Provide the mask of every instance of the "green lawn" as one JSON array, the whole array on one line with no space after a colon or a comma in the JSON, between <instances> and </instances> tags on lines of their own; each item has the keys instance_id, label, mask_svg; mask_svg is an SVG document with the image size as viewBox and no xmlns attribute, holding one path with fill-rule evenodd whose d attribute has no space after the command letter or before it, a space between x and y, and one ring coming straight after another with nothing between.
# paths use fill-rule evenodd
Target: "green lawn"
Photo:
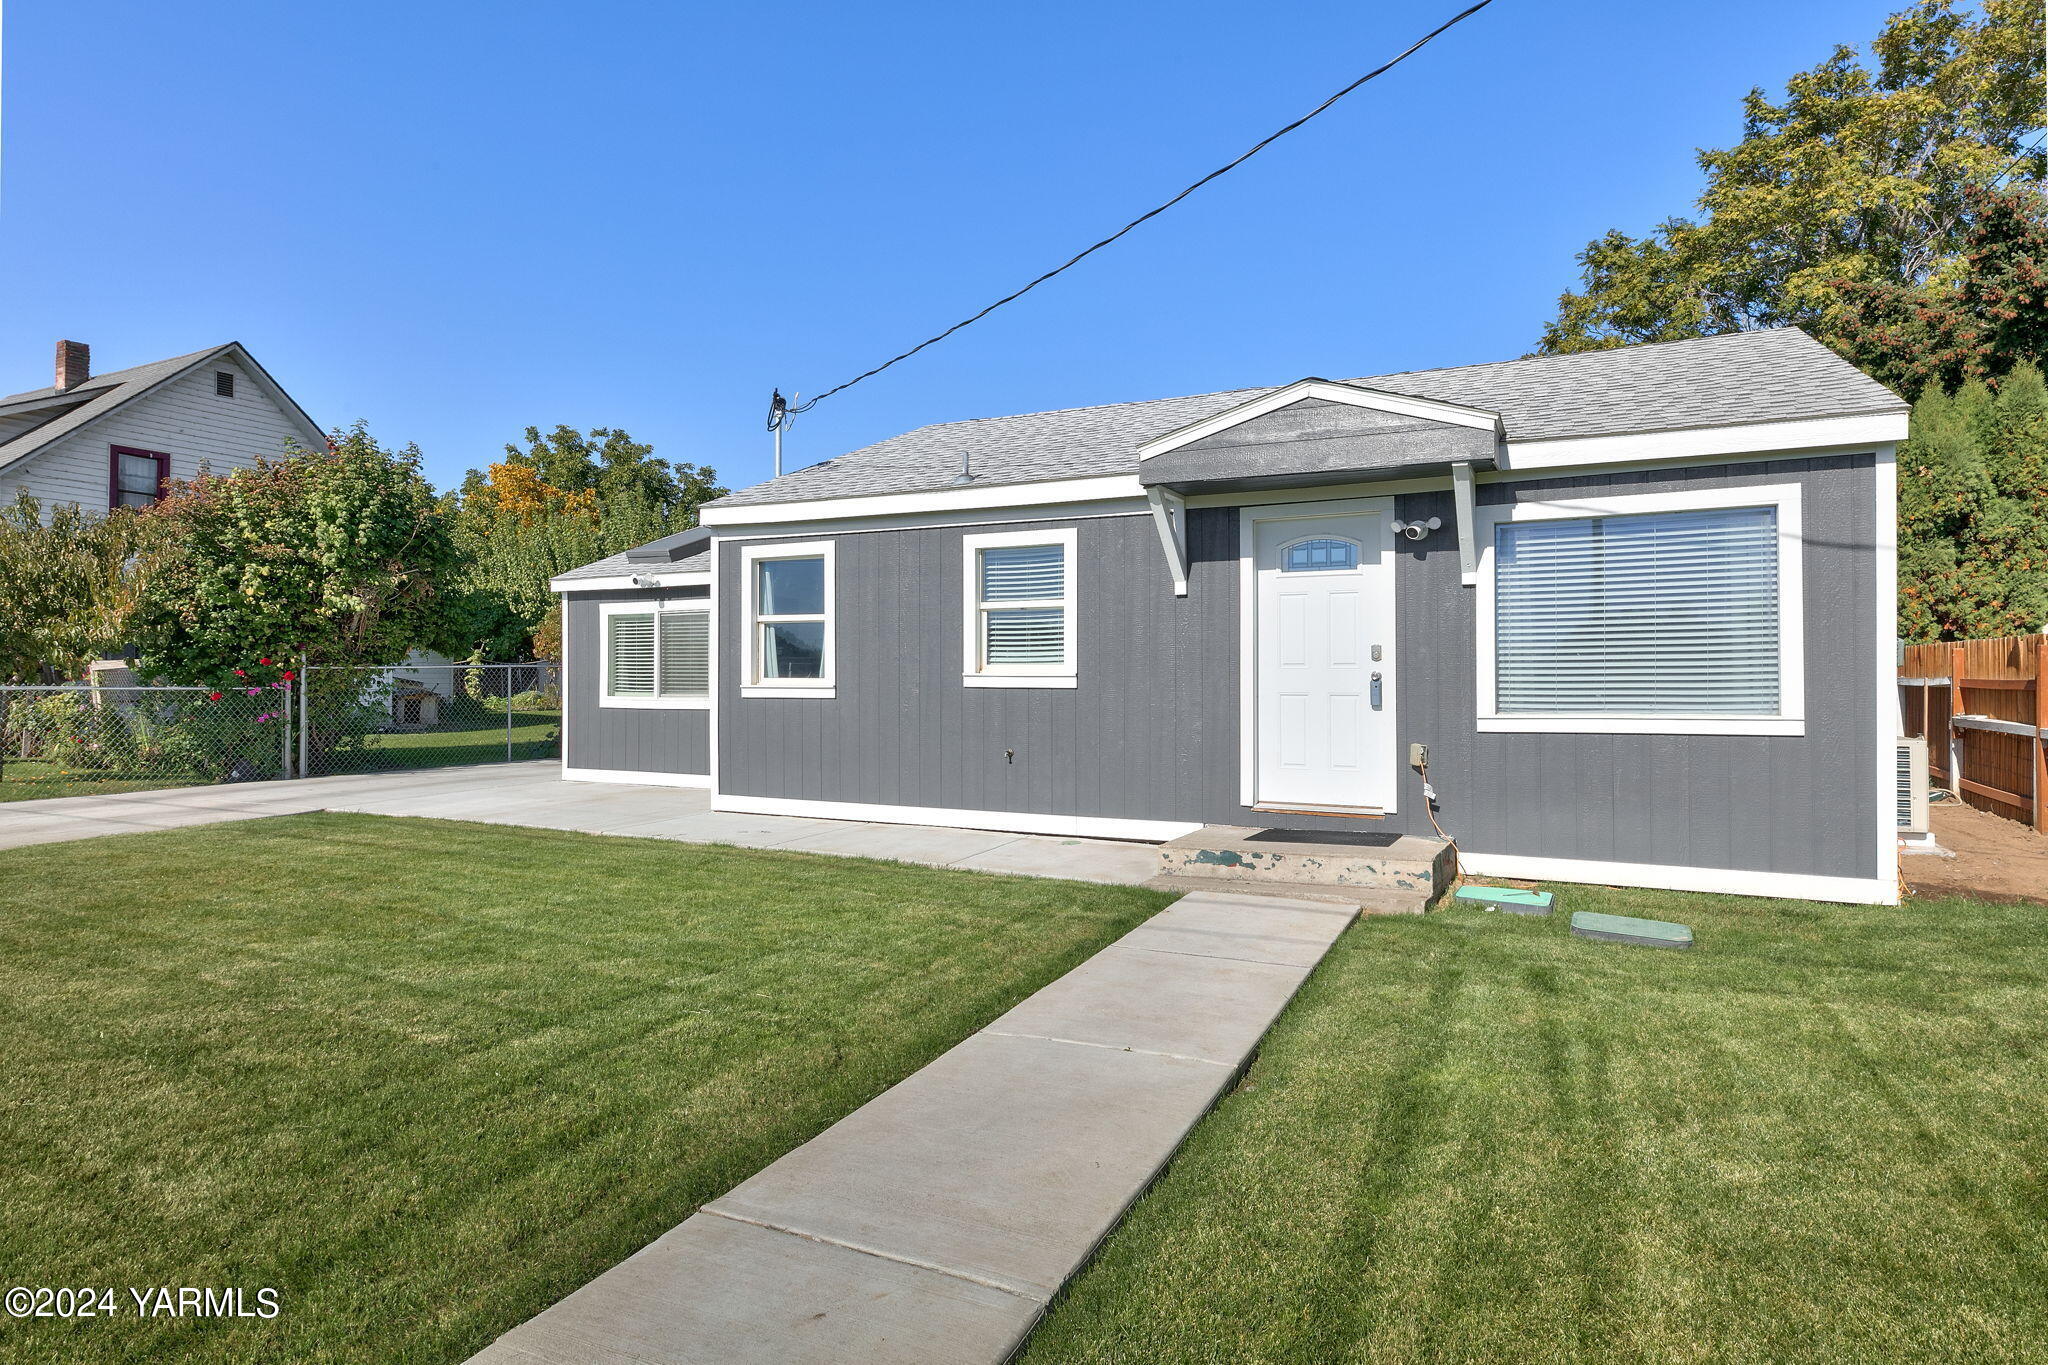
<instances>
[{"instance_id":1,"label":"green lawn","mask_svg":"<svg viewBox=\"0 0 2048 1365\"><path fill-rule=\"evenodd\" d=\"M0 1281L6 1285L211 1286L279 1289L283 1313L273 1321L0 1321L0 1356L11 1361L454 1362L556 1299L950 1046L1156 911L1168 898L1145 890L920 869L836 858L373 816L310 815L0 851Z\"/></svg>"},{"instance_id":2,"label":"green lawn","mask_svg":"<svg viewBox=\"0 0 2048 1365\"><path fill-rule=\"evenodd\" d=\"M162 779L105 776L92 770L70 770L46 761L11 759L0 767L0 803L84 795L101 795L196 785L193 780L176 778Z\"/></svg>"},{"instance_id":3,"label":"green lawn","mask_svg":"<svg viewBox=\"0 0 2048 1365\"><path fill-rule=\"evenodd\" d=\"M2048 1341L2048 909L1946 901L1887 910L1566 887L1551 920L1461 910L1361 922L1339 943L1274 1030L1246 1079L1204 1123L1032 1339L1027 1365L1073 1362L1758 1361L2043 1360ZM1675 919L1695 926L1691 953L1571 939L1564 912L1578 908Z\"/></svg>"}]
</instances>

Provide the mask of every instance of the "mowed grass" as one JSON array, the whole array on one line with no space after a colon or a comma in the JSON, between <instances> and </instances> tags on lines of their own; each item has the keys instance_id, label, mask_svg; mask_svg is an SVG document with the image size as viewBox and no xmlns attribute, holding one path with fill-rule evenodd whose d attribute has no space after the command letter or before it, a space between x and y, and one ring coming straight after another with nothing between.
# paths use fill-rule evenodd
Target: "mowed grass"
<instances>
[{"instance_id":1,"label":"mowed grass","mask_svg":"<svg viewBox=\"0 0 2048 1365\"><path fill-rule=\"evenodd\" d=\"M1752 1361L2012 1361L2048 1359L2048 909L1948 901L1883 910L1566 887L1550 920L1463 909L1361 922L1338 944L1273 1031L1246 1079L1202 1125L1032 1338L1027 1365L1091 1362ZM1678 920L1698 934L1690 953L1571 939L1566 920L1574 908Z\"/></svg>"},{"instance_id":2,"label":"mowed grass","mask_svg":"<svg viewBox=\"0 0 2048 1365\"><path fill-rule=\"evenodd\" d=\"M278 1289L283 1312L272 1321L139 1321L132 1309L100 1321L0 1321L0 1357L10 1361L457 1362L904 1076L1166 904L1159 893L849 860L433 821L322 813L0 852L0 1273L5 1285L242 1287Z\"/></svg>"}]
</instances>

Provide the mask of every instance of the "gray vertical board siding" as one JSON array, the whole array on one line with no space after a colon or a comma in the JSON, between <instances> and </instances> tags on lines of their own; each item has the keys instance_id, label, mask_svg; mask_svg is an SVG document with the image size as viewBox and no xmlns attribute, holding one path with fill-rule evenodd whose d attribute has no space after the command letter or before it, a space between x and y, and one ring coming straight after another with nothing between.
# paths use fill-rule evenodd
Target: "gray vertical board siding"
<instances>
[{"instance_id":1,"label":"gray vertical board siding","mask_svg":"<svg viewBox=\"0 0 2048 1365\"><path fill-rule=\"evenodd\" d=\"M654 601L708 596L708 589L700 587L572 593L565 596L565 767L701 776L710 772L709 711L698 709L605 707L601 705L599 659L602 643L600 603Z\"/></svg>"},{"instance_id":2,"label":"gray vertical board siding","mask_svg":"<svg viewBox=\"0 0 2048 1365\"><path fill-rule=\"evenodd\" d=\"M1029 526L1078 528L1078 689L982 689L962 685L961 526L839 534L837 553L837 688L831 701L739 697L740 537L718 541L720 790L732 794L997 812L1024 812L1288 828L1432 833L1417 774L1405 764L1409 742L1428 743L1441 824L1468 851L1583 860L1868 877L1878 869L1873 680L1875 593L1873 460L1867 454L1484 484L1477 491L1484 506L1575 492L1638 493L1796 482L1802 486L1808 723L1802 737L1478 733L1474 589L1461 585L1451 492L1400 495L1397 516L1444 519L1443 531L1395 550L1398 812L1375 822L1251 811L1240 800L1239 509L1197 508L1188 513L1189 597L1174 598L1154 528L1144 515L1032 522Z\"/></svg>"}]
</instances>

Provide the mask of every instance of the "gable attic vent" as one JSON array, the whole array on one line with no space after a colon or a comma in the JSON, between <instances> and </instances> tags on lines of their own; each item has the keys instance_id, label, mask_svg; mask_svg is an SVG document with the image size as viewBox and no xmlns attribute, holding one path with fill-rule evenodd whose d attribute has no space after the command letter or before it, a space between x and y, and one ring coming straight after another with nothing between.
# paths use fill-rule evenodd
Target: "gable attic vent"
<instances>
[{"instance_id":1,"label":"gable attic vent","mask_svg":"<svg viewBox=\"0 0 2048 1365\"><path fill-rule=\"evenodd\" d=\"M233 398L235 390L235 376L232 372L222 371L217 371L215 375L215 387L217 396Z\"/></svg>"}]
</instances>

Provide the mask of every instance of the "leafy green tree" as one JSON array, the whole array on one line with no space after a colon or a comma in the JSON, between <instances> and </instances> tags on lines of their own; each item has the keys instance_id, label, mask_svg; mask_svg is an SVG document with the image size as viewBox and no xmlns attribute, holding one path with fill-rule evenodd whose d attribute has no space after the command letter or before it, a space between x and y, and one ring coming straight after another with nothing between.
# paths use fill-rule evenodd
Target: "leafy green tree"
<instances>
[{"instance_id":1,"label":"leafy green tree","mask_svg":"<svg viewBox=\"0 0 2048 1365\"><path fill-rule=\"evenodd\" d=\"M417 447L388 452L359 423L335 435L328 448L178 485L149 514L163 537L130 625L144 671L179 683L221 684L256 657L298 652L317 665L394 663L412 649L454 647L457 616L454 588L461 564L444 511L422 475Z\"/></svg>"},{"instance_id":2,"label":"leafy green tree","mask_svg":"<svg viewBox=\"0 0 2048 1365\"><path fill-rule=\"evenodd\" d=\"M129 612L144 575L143 552L150 542L151 523L131 511L91 514L68 502L45 508L27 492L20 492L13 503L0 508L0 682L35 680L45 676L75 677L93 660L122 648Z\"/></svg>"},{"instance_id":3,"label":"leafy green tree","mask_svg":"<svg viewBox=\"0 0 2048 1365\"><path fill-rule=\"evenodd\" d=\"M2038 368L2021 364L1995 395L1981 380L1971 380L1952 396L1932 385L1914 408L1910 440L1899 450L1900 634L1910 640L1962 639L2035 632L2048 620L2048 437L2048 389Z\"/></svg>"},{"instance_id":4,"label":"leafy green tree","mask_svg":"<svg viewBox=\"0 0 2048 1365\"><path fill-rule=\"evenodd\" d=\"M1951 392L1971 378L2000 379L2019 364L2048 365L2048 204L2033 186L2012 186L1998 191L1972 187L1964 193L1968 210L1959 281L1933 280L1916 287L1887 282L1843 282L1843 310L1830 342L1854 363L1898 392L1917 393L1931 383Z\"/></svg>"},{"instance_id":5,"label":"leafy green tree","mask_svg":"<svg viewBox=\"0 0 2048 1365\"><path fill-rule=\"evenodd\" d=\"M1848 286L1955 287L1968 267L1965 255L1981 203L1971 193L2013 175L2038 183L2048 160L2037 141L2043 110L2043 11L2039 0L1986 0L1974 15L1955 0L1922 0L1891 16L1872 48L1876 65L1867 68L1849 46L1789 81L1782 101L1754 88L1744 100L1743 139L1733 147L1698 154L1707 181L1693 218L1672 217L1641 239L1616 229L1581 252L1583 288L1561 295L1557 317L1543 331L1542 352L1564 353L1794 323L1831 338L1850 310Z\"/></svg>"},{"instance_id":6,"label":"leafy green tree","mask_svg":"<svg viewBox=\"0 0 2048 1365\"><path fill-rule=\"evenodd\" d=\"M555 602L547 580L566 570L693 526L699 504L724 494L713 468L658 459L649 444L636 442L623 430L601 427L585 433L560 424L545 434L537 427L525 428L525 445L507 444L505 460L469 473L450 502L457 542L465 557L465 630L488 657L505 658L548 652L542 635Z\"/></svg>"}]
</instances>

